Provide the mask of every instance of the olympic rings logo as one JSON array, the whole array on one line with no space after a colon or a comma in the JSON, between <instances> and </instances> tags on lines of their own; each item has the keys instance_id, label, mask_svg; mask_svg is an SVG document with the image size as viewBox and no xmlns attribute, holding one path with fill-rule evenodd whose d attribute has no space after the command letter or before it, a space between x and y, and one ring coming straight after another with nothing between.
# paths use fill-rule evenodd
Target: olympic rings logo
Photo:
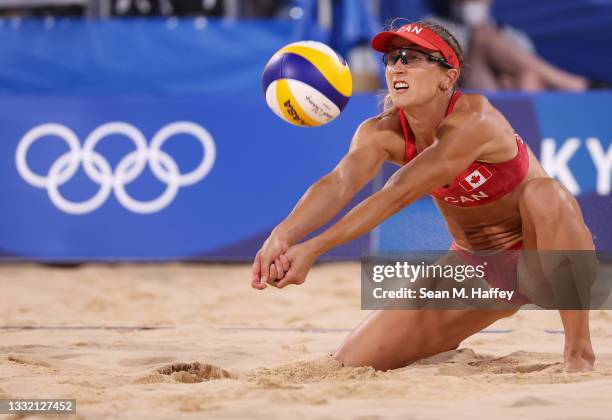
<instances>
[{"instance_id":1,"label":"olympic rings logo","mask_svg":"<svg viewBox=\"0 0 612 420\"><path fill-rule=\"evenodd\" d=\"M192 122L180 121L163 126L153 137L149 146L142 132L132 125L124 122L111 122L101 125L89 134L82 147L76 134L66 126L54 123L41 124L31 129L21 138L16 151L16 166L19 173L26 182L35 187L46 189L51 202L59 209L67 213L79 215L89 213L103 205L112 192L125 208L135 213L148 214L157 212L165 208L173 201L181 187L192 185L203 179L210 171L215 161L216 151L215 144L209 132L199 125ZM189 134L200 142L204 150L202 161L193 171L184 174L180 173L177 163L172 157L161 149L166 140L178 134ZM61 155L51 166L46 176L34 173L27 164L27 153L32 144L46 136L59 137L67 143L69 151ZM166 185L164 192L158 197L149 201L138 201L127 194L125 186L141 175L147 164L154 176ZM88 177L100 187L97 193L87 200L80 202L69 201L60 194L59 187L69 181L77 171L81 164ZM108 135L122 135L131 140L137 149L124 156L113 171L106 158L94 150L97 144Z\"/></svg>"}]
</instances>

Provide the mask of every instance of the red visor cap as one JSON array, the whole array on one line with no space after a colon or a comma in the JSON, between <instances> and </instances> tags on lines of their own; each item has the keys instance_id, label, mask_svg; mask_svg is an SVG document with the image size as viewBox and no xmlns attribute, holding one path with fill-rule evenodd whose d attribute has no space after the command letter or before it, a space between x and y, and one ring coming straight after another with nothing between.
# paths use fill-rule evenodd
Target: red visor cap
<instances>
[{"instance_id":1,"label":"red visor cap","mask_svg":"<svg viewBox=\"0 0 612 420\"><path fill-rule=\"evenodd\" d=\"M455 69L460 69L459 61L454 51L444 40L431 30L422 26L414 24L408 24L403 26L396 31L388 31L380 32L372 38L371 44L372 48L383 53L387 51L392 39L399 36L414 43L419 46L431 51L439 51L448 63Z\"/></svg>"}]
</instances>

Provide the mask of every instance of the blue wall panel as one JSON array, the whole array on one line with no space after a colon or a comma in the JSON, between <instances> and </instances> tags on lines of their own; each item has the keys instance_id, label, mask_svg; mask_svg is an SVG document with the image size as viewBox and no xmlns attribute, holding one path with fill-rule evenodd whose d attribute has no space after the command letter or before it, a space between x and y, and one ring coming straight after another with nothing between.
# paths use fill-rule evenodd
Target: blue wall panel
<instances>
[{"instance_id":1,"label":"blue wall panel","mask_svg":"<svg viewBox=\"0 0 612 420\"><path fill-rule=\"evenodd\" d=\"M94 24L60 20L49 30L42 21L23 21L17 27L2 20L0 54L0 169L2 202L0 206L0 253L6 256L53 260L136 259L250 259L270 231L288 212L308 186L334 166L346 151L355 128L364 119L377 113L379 98L373 95L355 95L339 118L326 126L313 129L296 128L280 120L267 108L261 90L261 70L271 54L294 37L292 26L286 23L200 21L184 20L171 25L161 21L116 21ZM560 180L575 179L576 193L599 248L612 249L612 234L607 222L612 212L612 203L609 189L612 131L608 110L612 108L612 93L591 94L495 95L490 98ZM445 249L451 241L431 200L427 197L392 218L375 232L329 254L334 258L356 258L369 249ZM209 172L188 182L171 172L187 173L197 168L205 155L201 144L188 132L169 137L158 152L153 145L161 130L184 121L209 133L216 153ZM37 179L18 169L18 149L28 141L26 134L45 123L63 127L59 133L72 139L72 153L65 140L50 134L37 135L27 151L25 162ZM124 184L126 194L142 202L154 200L170 188L169 199L157 208L141 208L122 193ZM88 154L84 149L96 131L110 124L114 131L105 134ZM140 138L140 154L134 154L134 140L115 131L130 126L130 136ZM101 200L86 209L68 204L84 202L97 195L103 185ZM370 184L352 204L366 197L374 188ZM396 169L386 165L382 180ZM563 149L572 156L563 161Z\"/></svg>"},{"instance_id":2,"label":"blue wall panel","mask_svg":"<svg viewBox=\"0 0 612 420\"><path fill-rule=\"evenodd\" d=\"M262 242L269 230L285 216L310 184L333 168L348 148L352 132L359 122L376 111L376 103L369 97L354 97L342 116L327 126L315 129L294 127L282 121L270 112L258 92L245 98L233 95L176 97L163 96L91 97L0 97L0 124L3 140L0 144L0 175L3 180L0 190L7 198L0 209L0 249L9 255L56 259L135 258L247 258L253 254L253 242ZM114 183L125 184L125 191L136 200L147 202L160 196L169 185L169 176L160 180L151 170L150 162L129 182L121 182L121 176L129 177L129 164L124 172L118 170L122 160L136 149L131 138L114 130L100 140L93 150L99 157L98 167L107 162L112 172L97 177L84 171L82 150L90 134L99 127L118 122L128 123L143 134L147 145L145 153L151 153L152 138L165 126L186 120L210 132L216 151L216 156L210 172L194 184L181 187L171 201L157 210L140 213L120 196ZM59 194L70 202L81 203L95 196L105 182L113 183L112 191L101 203L85 211L77 207L76 212L52 197L53 189L36 185L16 166L17 149L27 141L26 134L34 127L51 123L72 130L78 139L78 148L71 154L65 140L56 135L38 135L26 153L27 168L53 186L49 170L63 155L72 156L81 164L76 172L57 182ZM203 146L190 133L176 133L161 148L183 174L193 171L204 158ZM59 179L67 173L59 162L55 172ZM360 252L368 244L364 238L351 253ZM169 173L168 163L161 160L162 172Z\"/></svg>"}]
</instances>

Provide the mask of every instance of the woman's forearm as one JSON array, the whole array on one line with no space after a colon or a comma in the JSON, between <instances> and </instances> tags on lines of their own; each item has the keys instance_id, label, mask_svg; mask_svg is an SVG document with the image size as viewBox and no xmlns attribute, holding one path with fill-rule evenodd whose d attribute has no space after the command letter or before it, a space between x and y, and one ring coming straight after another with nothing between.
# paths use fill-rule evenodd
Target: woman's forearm
<instances>
[{"instance_id":1,"label":"woman's forearm","mask_svg":"<svg viewBox=\"0 0 612 420\"><path fill-rule=\"evenodd\" d=\"M308 241L312 247L314 253L318 256L337 246L352 240L370 231L413 201L411 194L402 192L397 188L384 188L371 196L362 202L354 208L346 215L331 227L324 232Z\"/></svg>"},{"instance_id":2,"label":"woman's forearm","mask_svg":"<svg viewBox=\"0 0 612 420\"><path fill-rule=\"evenodd\" d=\"M386 147L387 142L383 133L378 129L378 119L373 118L360 125L352 139L349 152L331 172L312 185L299 201L289 216L274 230L273 234L282 241L291 245L295 244L303 240L305 236L319 228L336 216L351 200L378 172L390 155Z\"/></svg>"},{"instance_id":3,"label":"woman's forearm","mask_svg":"<svg viewBox=\"0 0 612 420\"><path fill-rule=\"evenodd\" d=\"M334 175L330 174L322 178L310 187L298 202L288 217L274 229L273 234L282 240L292 245L299 242L310 233L322 226L333 218L341 210L347 205L357 192L357 188L336 180Z\"/></svg>"}]
</instances>

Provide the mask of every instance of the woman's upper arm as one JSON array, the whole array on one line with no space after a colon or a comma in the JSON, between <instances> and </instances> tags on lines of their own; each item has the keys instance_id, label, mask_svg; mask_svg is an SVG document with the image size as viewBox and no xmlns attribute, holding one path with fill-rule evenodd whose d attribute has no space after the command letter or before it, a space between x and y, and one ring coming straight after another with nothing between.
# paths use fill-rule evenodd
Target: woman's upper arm
<instances>
[{"instance_id":1,"label":"woman's upper arm","mask_svg":"<svg viewBox=\"0 0 612 420\"><path fill-rule=\"evenodd\" d=\"M385 136L390 135L381 130L377 118L372 118L361 124L356 131L353 137L349 151L334 169L330 175L334 178L335 182L339 182L359 190L377 174L383 164L389 157L390 153L385 144L386 142Z\"/></svg>"}]
</instances>

